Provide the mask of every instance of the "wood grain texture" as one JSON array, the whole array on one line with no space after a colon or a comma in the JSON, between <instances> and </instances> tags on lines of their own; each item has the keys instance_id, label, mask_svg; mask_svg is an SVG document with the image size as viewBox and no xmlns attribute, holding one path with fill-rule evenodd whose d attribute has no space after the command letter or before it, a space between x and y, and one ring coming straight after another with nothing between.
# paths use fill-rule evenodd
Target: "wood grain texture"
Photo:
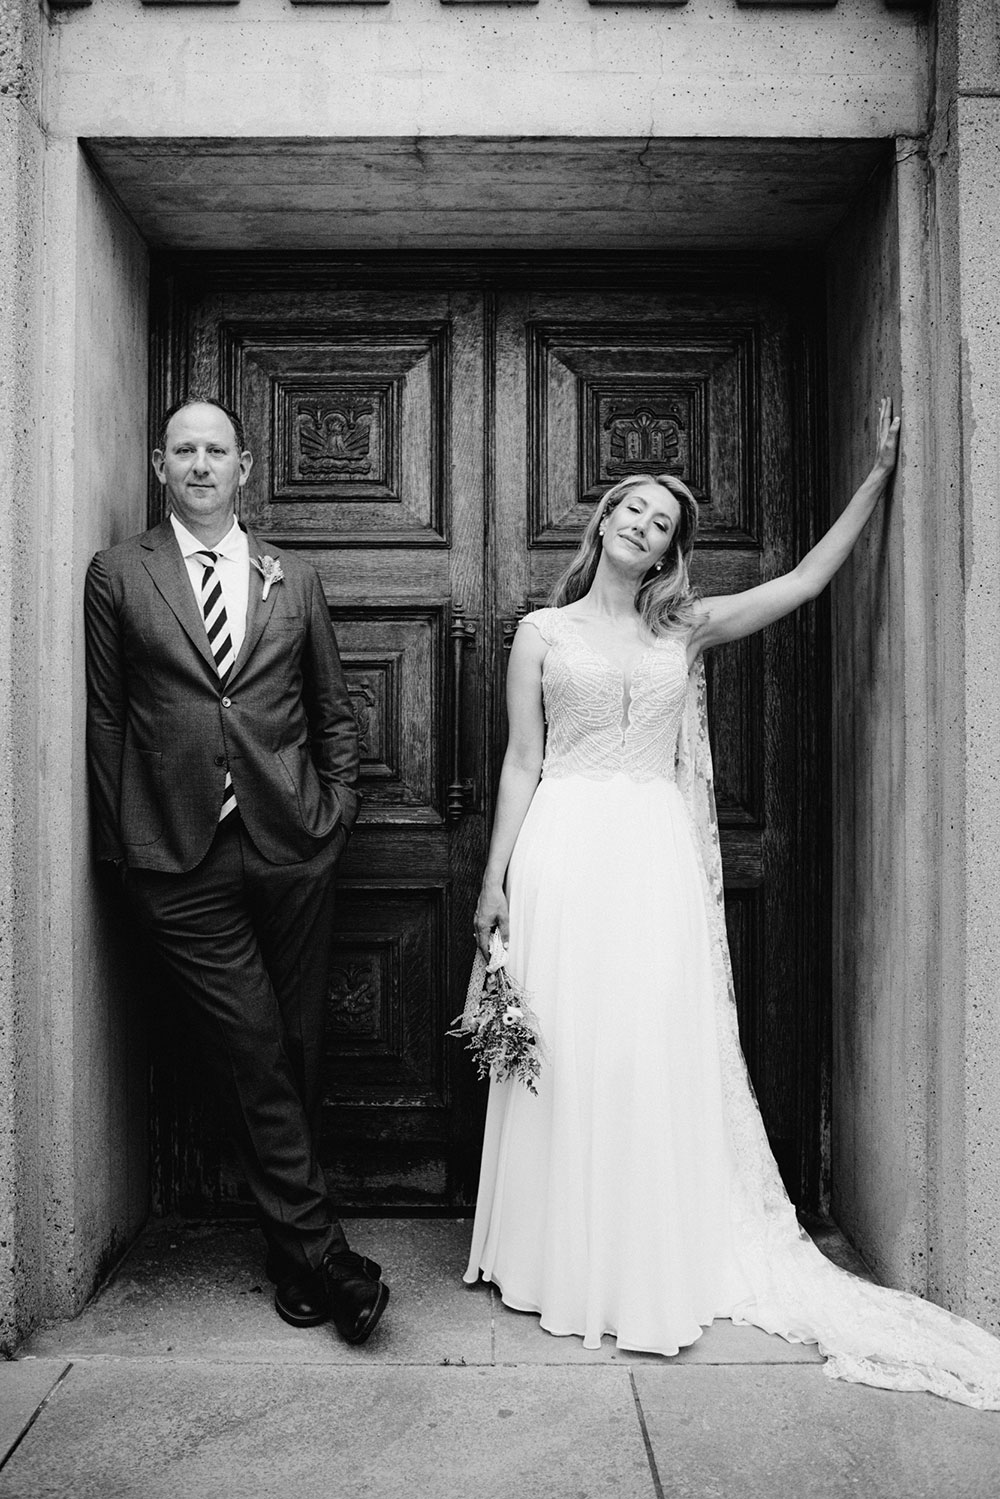
<instances>
[{"instance_id":1,"label":"wood grain texture","mask_svg":"<svg viewBox=\"0 0 1000 1499\"><path fill-rule=\"evenodd\" d=\"M656 260L488 258L313 262L177 260L157 278L155 388L163 403L181 391L218 389L246 407L257 459L246 511L267 536L295 543L317 568L328 596L363 734L364 811L341 872L323 1151L330 1179L345 1206L464 1208L474 1200L484 1093L445 1025L461 1008L473 948L471 929L505 731L503 675L518 614L544 601L601 489L651 455L697 485L705 521L695 576L704 592L745 587L792 565L815 529L814 311L796 264L680 266L671 274ZM715 655L708 672L727 896L744 1044L766 1122L790 1187L810 1207L821 1189L822 1069L829 986L817 960L823 933L825 763L817 747L826 706L819 690L824 621L809 614ZM194 1140L165 1075L160 1088L162 1195L238 1193L213 1139Z\"/></svg>"}]
</instances>

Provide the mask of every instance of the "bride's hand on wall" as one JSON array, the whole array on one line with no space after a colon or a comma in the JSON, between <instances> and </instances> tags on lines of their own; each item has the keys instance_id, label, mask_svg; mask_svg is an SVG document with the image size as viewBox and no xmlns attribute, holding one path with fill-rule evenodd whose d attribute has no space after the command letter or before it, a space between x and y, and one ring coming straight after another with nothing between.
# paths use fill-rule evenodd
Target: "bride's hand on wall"
<instances>
[{"instance_id":1,"label":"bride's hand on wall","mask_svg":"<svg viewBox=\"0 0 1000 1499\"><path fill-rule=\"evenodd\" d=\"M701 599L697 609L697 622L687 645L690 662L704 649L754 634L817 597L849 556L875 510L887 491L897 462L901 419L893 416L891 397L880 400L877 427L877 450L874 465L835 522L793 570L756 586L736 593Z\"/></svg>"},{"instance_id":2,"label":"bride's hand on wall","mask_svg":"<svg viewBox=\"0 0 1000 1499\"><path fill-rule=\"evenodd\" d=\"M879 410L876 459L872 471L882 477L887 477L894 471L897 461L901 420L899 416L893 417L891 397L881 399Z\"/></svg>"},{"instance_id":3,"label":"bride's hand on wall","mask_svg":"<svg viewBox=\"0 0 1000 1499\"><path fill-rule=\"evenodd\" d=\"M502 888L484 882L480 894L474 919L474 932L478 946L485 956L489 957L489 948L490 936L494 927L499 929L500 937L506 947L509 941L509 919L507 899Z\"/></svg>"}]
</instances>

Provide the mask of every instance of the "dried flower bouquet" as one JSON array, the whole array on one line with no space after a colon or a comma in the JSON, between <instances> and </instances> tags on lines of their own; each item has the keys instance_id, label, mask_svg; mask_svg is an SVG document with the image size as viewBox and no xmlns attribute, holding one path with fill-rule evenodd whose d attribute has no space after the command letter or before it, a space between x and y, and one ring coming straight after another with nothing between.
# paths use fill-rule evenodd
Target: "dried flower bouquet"
<instances>
[{"instance_id":1,"label":"dried flower bouquet","mask_svg":"<svg viewBox=\"0 0 1000 1499\"><path fill-rule=\"evenodd\" d=\"M464 1011L453 1023L457 1028L447 1034L468 1037L468 1047L475 1060L479 1077L494 1076L499 1082L511 1078L524 1084L532 1094L537 1094L536 1080L541 1072L542 1046L537 1019L531 1007L528 996L506 969L506 949L496 929L491 935L489 960L477 951Z\"/></svg>"}]
</instances>

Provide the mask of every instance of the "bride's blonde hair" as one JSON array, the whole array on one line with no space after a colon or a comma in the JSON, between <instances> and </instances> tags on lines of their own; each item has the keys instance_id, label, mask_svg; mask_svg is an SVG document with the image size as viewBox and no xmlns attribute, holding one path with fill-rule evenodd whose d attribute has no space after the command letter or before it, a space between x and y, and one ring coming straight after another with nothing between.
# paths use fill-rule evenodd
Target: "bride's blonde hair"
<instances>
[{"instance_id":1,"label":"bride's blonde hair","mask_svg":"<svg viewBox=\"0 0 1000 1499\"><path fill-rule=\"evenodd\" d=\"M688 630L693 622L696 596L690 582L689 565L698 526L698 504L688 487L673 475L636 474L611 487L596 506L585 530L576 554L555 585L550 600L550 605L559 606L573 602L587 593L593 583L602 551L601 525L615 508L636 488L645 484L656 484L669 491L679 501L680 513L679 520L660 570L650 569L639 584L635 599L637 610L651 633L660 636Z\"/></svg>"}]
</instances>

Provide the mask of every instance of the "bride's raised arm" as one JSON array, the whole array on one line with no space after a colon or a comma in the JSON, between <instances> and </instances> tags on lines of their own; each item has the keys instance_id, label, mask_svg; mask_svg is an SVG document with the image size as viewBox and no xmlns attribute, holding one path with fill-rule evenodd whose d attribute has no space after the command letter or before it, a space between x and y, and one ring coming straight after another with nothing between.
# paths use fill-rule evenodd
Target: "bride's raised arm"
<instances>
[{"instance_id":1,"label":"bride's raised arm","mask_svg":"<svg viewBox=\"0 0 1000 1499\"><path fill-rule=\"evenodd\" d=\"M692 660L699 651L755 633L818 596L846 560L884 494L896 464L901 419L892 415L892 399L884 398L879 408L877 454L873 467L837 520L791 572L745 591L701 599L696 607L697 621L692 632L689 653Z\"/></svg>"}]
</instances>

